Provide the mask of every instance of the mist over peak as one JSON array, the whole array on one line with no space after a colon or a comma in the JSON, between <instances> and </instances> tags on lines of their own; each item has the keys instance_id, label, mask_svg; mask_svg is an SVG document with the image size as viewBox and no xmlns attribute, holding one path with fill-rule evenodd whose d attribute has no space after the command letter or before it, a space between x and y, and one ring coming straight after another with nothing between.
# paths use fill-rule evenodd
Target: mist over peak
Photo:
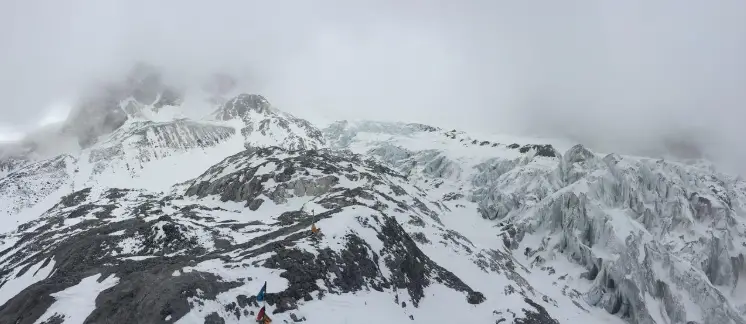
<instances>
[{"instance_id":1,"label":"mist over peak","mask_svg":"<svg viewBox=\"0 0 746 324\"><path fill-rule=\"evenodd\" d=\"M37 124L59 100L72 104L91 92L91 84L118 83L130 74L144 90L136 96L149 103L164 86L189 99L189 90L208 93L209 102L183 102L183 106L203 114L241 92L261 94L282 110L311 121L356 120L362 119L416 122L443 127L485 132L568 137L602 151L655 155L706 156L739 169L746 154L739 141L744 135L738 121L743 119L746 81L746 3L727 0L716 4L693 1L627 2L508 4L476 1L455 3L440 0L403 4L392 1L362 2L354 5L336 0L293 5L292 9L276 4L227 0L216 3L73 0L63 5L51 1L0 5L0 37L7 50L0 53L0 86L5 134L23 132Z\"/></svg>"}]
</instances>

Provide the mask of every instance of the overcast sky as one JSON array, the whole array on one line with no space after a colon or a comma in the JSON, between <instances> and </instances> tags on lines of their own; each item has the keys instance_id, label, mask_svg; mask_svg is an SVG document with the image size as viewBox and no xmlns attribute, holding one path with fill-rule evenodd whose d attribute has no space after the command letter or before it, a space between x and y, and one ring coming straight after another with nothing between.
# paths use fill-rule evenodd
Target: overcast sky
<instances>
[{"instance_id":1,"label":"overcast sky","mask_svg":"<svg viewBox=\"0 0 746 324\"><path fill-rule=\"evenodd\" d=\"M657 148L665 138L693 138L721 160L736 166L746 159L746 147L743 143L746 102L746 2L739 0L580 1L324 0L304 1L194 0L7 0L0 3L0 133L20 132L45 120L54 120L57 107L68 106L87 83L119 73L139 58L180 72L183 80L215 70L229 71L246 78L246 91L263 93L280 108L311 120L354 119L405 120L483 132L518 133L574 137L600 150L638 152Z\"/></svg>"}]
</instances>

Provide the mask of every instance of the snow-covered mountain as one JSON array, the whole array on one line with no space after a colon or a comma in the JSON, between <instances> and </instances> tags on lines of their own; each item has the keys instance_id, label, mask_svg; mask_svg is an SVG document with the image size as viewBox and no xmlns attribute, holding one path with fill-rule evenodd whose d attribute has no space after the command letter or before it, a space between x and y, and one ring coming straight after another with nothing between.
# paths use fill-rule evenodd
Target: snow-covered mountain
<instances>
[{"instance_id":1,"label":"snow-covered mountain","mask_svg":"<svg viewBox=\"0 0 746 324\"><path fill-rule=\"evenodd\" d=\"M65 148L51 158L35 153L38 147L18 144L0 148L0 211L6 226L0 235L0 323L241 323L253 320L262 305L255 296L266 281L266 310L275 323L423 323L464 321L474 323L746 323L746 295L744 257L746 250L746 181L724 174L705 162L690 163L593 152L581 145L540 138L481 136L419 124L342 120L322 129L272 106L262 95L239 93L222 101L206 95L205 107L219 106L203 119L187 118L181 111L188 92L167 86L143 66L115 94L85 109L95 120L74 112L54 139L73 138L79 147Z\"/></svg>"},{"instance_id":2,"label":"snow-covered mountain","mask_svg":"<svg viewBox=\"0 0 746 324\"><path fill-rule=\"evenodd\" d=\"M463 133L411 124L360 123L338 122L324 131L332 146L366 153L394 166L444 200L457 201L456 197L466 201L459 206L494 222L505 246L524 255L520 261L531 267L556 273L561 265L575 267L575 273L559 273L559 278L576 282L571 287L583 293L586 302L634 323L744 323L746 287L739 280L746 271L743 264L746 229L744 222L746 183L742 179L718 173L710 165L692 164L612 154L598 155L580 145L567 147L567 143L533 144L510 138L472 138Z\"/></svg>"},{"instance_id":3,"label":"snow-covered mountain","mask_svg":"<svg viewBox=\"0 0 746 324\"><path fill-rule=\"evenodd\" d=\"M291 150L316 149L326 146L320 130L305 120L279 110L271 105L267 99L260 95L252 94L241 94L229 100L213 114L216 119L225 121L238 120L242 122L240 131L245 139L246 148L259 146L263 147L277 145Z\"/></svg>"},{"instance_id":4,"label":"snow-covered mountain","mask_svg":"<svg viewBox=\"0 0 746 324\"><path fill-rule=\"evenodd\" d=\"M146 65L137 65L123 83L109 85L101 92L85 98L63 123L31 135L20 142L0 145L0 198L4 203L0 205L0 215L15 222L36 218L41 210L33 210L29 213L20 213L42 201L46 209L63 196L81 188L99 186L156 190L164 190L175 183L188 180L228 156L254 146L275 146L291 149L320 148L325 146L321 131L306 121L274 108L263 96L241 93L219 105L212 114L200 119L188 118L181 107L186 95L163 83L156 69ZM195 100L210 108L216 99L214 93L202 94L198 93Z\"/></svg>"}]
</instances>

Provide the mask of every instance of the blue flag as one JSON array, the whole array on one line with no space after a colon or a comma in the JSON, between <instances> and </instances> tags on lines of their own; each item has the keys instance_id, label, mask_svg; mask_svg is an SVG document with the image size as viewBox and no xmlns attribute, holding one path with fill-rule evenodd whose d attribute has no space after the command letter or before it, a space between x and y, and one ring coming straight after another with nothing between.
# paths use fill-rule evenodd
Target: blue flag
<instances>
[{"instance_id":1,"label":"blue flag","mask_svg":"<svg viewBox=\"0 0 746 324\"><path fill-rule=\"evenodd\" d=\"M262 287L256 297L256 298L258 302L263 302L265 297L266 287L266 280L264 284Z\"/></svg>"}]
</instances>

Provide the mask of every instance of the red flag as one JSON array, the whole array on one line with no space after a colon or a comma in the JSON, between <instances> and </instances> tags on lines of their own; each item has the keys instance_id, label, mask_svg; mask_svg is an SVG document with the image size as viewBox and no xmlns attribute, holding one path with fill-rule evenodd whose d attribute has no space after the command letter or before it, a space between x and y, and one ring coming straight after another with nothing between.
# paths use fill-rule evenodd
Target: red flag
<instances>
[{"instance_id":1,"label":"red flag","mask_svg":"<svg viewBox=\"0 0 746 324\"><path fill-rule=\"evenodd\" d=\"M256 320L259 321L264 319L265 315L265 307L263 306L260 310L257 316Z\"/></svg>"}]
</instances>

